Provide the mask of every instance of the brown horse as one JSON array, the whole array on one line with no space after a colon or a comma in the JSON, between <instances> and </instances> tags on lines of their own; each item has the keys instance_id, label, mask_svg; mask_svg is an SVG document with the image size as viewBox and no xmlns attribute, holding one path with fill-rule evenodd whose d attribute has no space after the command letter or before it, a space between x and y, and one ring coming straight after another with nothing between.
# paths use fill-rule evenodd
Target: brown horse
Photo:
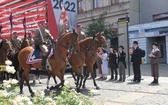
<instances>
[{"instance_id":1,"label":"brown horse","mask_svg":"<svg viewBox=\"0 0 168 105\"><path fill-rule=\"evenodd\" d=\"M11 51L12 49L11 42L7 39L2 39L2 41L0 45L0 65L5 65L5 61L7 60L7 55L8 51ZM1 76L3 75L3 72L0 72Z\"/></svg>"},{"instance_id":2,"label":"brown horse","mask_svg":"<svg viewBox=\"0 0 168 105\"><path fill-rule=\"evenodd\" d=\"M83 77L81 72L84 64L86 64L88 67L89 71L88 74L90 71L93 76L93 66L96 60L97 52L98 48L103 46L106 47L107 45L104 35L104 33L102 32L97 34L96 33L95 38L89 37L85 38L85 39L80 41L79 44L80 48L80 52L76 53L72 53L72 54L69 60L68 60L71 66L72 66L71 71L71 73L75 81L76 86L77 90L79 90L82 84ZM49 81L52 74L50 73L48 77L47 83L47 87L48 87ZM93 78L94 84L95 85L98 90L99 88L96 83L95 80L95 78ZM77 76L77 80L74 74L74 72L75 72ZM79 79L81 78L80 85L79 83ZM86 62L86 58L88 62L87 64ZM55 77L53 77L55 81Z\"/></svg>"},{"instance_id":3,"label":"brown horse","mask_svg":"<svg viewBox=\"0 0 168 105\"><path fill-rule=\"evenodd\" d=\"M64 84L64 76L66 64L66 58L67 50L69 47L73 49L74 49L75 52L78 52L79 50L79 48L77 40L78 35L74 30L72 34L72 32L69 32L61 36L58 40L54 45L54 49L55 49L53 56L48 60L50 65L52 65L48 68L50 69L52 74L58 77L61 81L62 82L55 87L58 87L63 86ZM23 83L25 79L29 89L29 91L33 97L34 95L34 93L31 88L29 82L29 73L31 68L34 67L40 69L41 69L41 63L27 64L26 65L26 61L29 55L33 50L33 48L31 47L27 47L23 49L19 52L18 58L21 68L25 69L24 70L24 73L23 71L20 87L20 93L24 92L23 91Z\"/></svg>"},{"instance_id":4,"label":"brown horse","mask_svg":"<svg viewBox=\"0 0 168 105\"><path fill-rule=\"evenodd\" d=\"M83 82L83 88L85 88L85 84L87 77L88 79L89 73L90 72L91 73L93 80L94 86L96 86L96 89L100 89L99 88L96 83L95 80L95 76L93 70L93 66L95 63L97 59L97 54L99 46L100 47L107 47L107 44L106 39L104 33L104 32L99 33L101 34L96 34L97 37L95 37L96 39L96 43L93 43L93 41L90 45L90 51L86 52L85 55L85 63L87 67L87 73L85 78Z\"/></svg>"},{"instance_id":5,"label":"brown horse","mask_svg":"<svg viewBox=\"0 0 168 105\"><path fill-rule=\"evenodd\" d=\"M81 73L84 63L85 63L89 71L88 70L87 75L83 83L83 89L85 86L85 82L89 74L89 72L90 72L93 78L94 86L96 86L96 89L100 89L99 88L96 83L95 81L95 77L93 71L93 66L96 60L97 54L96 56L99 47L107 47L107 44L104 36L103 33L100 33L96 34L94 38L90 37L87 38L79 42L80 49L80 53L74 54L74 52L69 60L70 65L71 63L72 69L71 73L73 77L76 82L76 85L77 89L81 89L80 88L82 84L82 78L83 80ZM74 71L77 75L77 82L75 76L73 73ZM79 80L80 76L81 78L80 84L79 85Z\"/></svg>"}]
</instances>

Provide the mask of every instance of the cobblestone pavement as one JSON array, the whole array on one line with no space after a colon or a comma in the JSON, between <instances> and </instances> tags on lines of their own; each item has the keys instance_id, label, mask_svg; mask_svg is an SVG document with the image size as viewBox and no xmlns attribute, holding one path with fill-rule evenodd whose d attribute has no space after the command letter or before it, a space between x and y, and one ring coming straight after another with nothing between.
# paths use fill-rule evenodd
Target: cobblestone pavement
<instances>
[{"instance_id":1,"label":"cobblestone pavement","mask_svg":"<svg viewBox=\"0 0 168 105\"><path fill-rule=\"evenodd\" d=\"M148 65L142 65L142 80L140 84L132 84L131 80L133 77L133 75L129 76L127 76L126 82L122 83L121 82L113 81L109 80L110 76L109 75L107 80L103 80L99 78L96 79L97 84L98 84L101 89L99 90L95 90L95 88L93 84L92 79L88 79L86 82L86 89L82 89L81 92L82 94L87 95L90 90L93 91L94 95L91 97L94 101L95 105L168 105L168 99L167 101L168 95L168 78L165 76L168 75L168 70L167 68L168 66L163 64L164 65L161 65L160 73L161 77L159 79L159 85L153 86L148 84L154 79L150 76L150 66ZM39 89L44 90L46 87L46 76L41 76L42 84L38 84L37 82L36 86L32 86L33 91L34 90L38 90ZM75 86L74 83L72 76L70 74L66 74L65 77L66 82L64 83L73 87ZM25 94L29 95L29 93L27 87L28 86L24 86ZM51 79L50 84L50 85L54 85L53 79ZM33 75L29 76L32 77L32 76ZM32 83L32 81L29 82Z\"/></svg>"}]
</instances>

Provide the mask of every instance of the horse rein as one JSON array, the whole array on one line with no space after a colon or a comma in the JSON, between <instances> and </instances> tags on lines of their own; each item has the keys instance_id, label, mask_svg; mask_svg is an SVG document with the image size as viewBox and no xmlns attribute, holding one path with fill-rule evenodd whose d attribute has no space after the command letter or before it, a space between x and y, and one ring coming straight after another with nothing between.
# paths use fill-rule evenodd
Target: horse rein
<instances>
[{"instance_id":1,"label":"horse rein","mask_svg":"<svg viewBox=\"0 0 168 105\"><path fill-rule=\"evenodd\" d=\"M66 49L72 48L70 49L72 49L76 46L78 46L78 44L75 45L74 42L74 33L71 33L71 37L70 37L72 42L72 46L69 46L63 45L59 43L57 42L59 41L55 42L55 43L60 46ZM62 38L63 34L62 36L58 39Z\"/></svg>"}]
</instances>

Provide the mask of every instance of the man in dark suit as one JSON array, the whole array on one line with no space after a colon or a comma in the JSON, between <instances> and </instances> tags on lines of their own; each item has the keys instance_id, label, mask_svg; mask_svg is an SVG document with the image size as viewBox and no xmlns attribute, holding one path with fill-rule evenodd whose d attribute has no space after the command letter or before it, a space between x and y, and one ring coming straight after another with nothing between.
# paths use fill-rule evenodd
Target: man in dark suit
<instances>
[{"instance_id":1,"label":"man in dark suit","mask_svg":"<svg viewBox=\"0 0 168 105\"><path fill-rule=\"evenodd\" d=\"M134 50L130 53L131 55L131 61L133 64L134 79L133 80L134 82L139 83L141 82L141 73L140 66L142 62L141 59L141 50L138 46L138 42L136 41L133 42L133 46L132 50Z\"/></svg>"},{"instance_id":2,"label":"man in dark suit","mask_svg":"<svg viewBox=\"0 0 168 105\"><path fill-rule=\"evenodd\" d=\"M114 46L111 46L110 48L110 52L108 56L109 60L109 66L111 70L111 80L114 80L112 79L117 80L118 73L117 72L117 64L116 60L117 58L117 54L114 50ZM115 73L115 79L114 76L114 71Z\"/></svg>"},{"instance_id":3,"label":"man in dark suit","mask_svg":"<svg viewBox=\"0 0 168 105\"><path fill-rule=\"evenodd\" d=\"M120 75L119 81L125 82L125 77L126 79L125 73L126 63L125 59L126 57L126 53L124 51L124 47L123 46L119 46L118 51L119 49L118 54L118 61L119 73L119 77Z\"/></svg>"}]
</instances>

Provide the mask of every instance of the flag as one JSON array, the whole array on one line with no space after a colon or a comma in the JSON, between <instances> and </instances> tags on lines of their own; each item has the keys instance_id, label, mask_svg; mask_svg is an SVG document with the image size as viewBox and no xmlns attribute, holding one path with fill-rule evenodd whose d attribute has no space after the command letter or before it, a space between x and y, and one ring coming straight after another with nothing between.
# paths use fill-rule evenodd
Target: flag
<instances>
[{"instance_id":1,"label":"flag","mask_svg":"<svg viewBox=\"0 0 168 105\"><path fill-rule=\"evenodd\" d=\"M48 22L48 6L46 6L46 14L45 12L46 19L47 24Z\"/></svg>"},{"instance_id":2,"label":"flag","mask_svg":"<svg viewBox=\"0 0 168 105\"><path fill-rule=\"evenodd\" d=\"M11 36L9 37L12 37L13 23L12 20L13 16L12 15L12 11L9 17L11 28Z\"/></svg>"},{"instance_id":3,"label":"flag","mask_svg":"<svg viewBox=\"0 0 168 105\"><path fill-rule=\"evenodd\" d=\"M0 22L0 36L1 36L2 24L2 22Z\"/></svg>"},{"instance_id":4,"label":"flag","mask_svg":"<svg viewBox=\"0 0 168 105\"><path fill-rule=\"evenodd\" d=\"M25 33L24 37L26 37L26 17L24 15L23 21L24 33Z\"/></svg>"}]
</instances>

